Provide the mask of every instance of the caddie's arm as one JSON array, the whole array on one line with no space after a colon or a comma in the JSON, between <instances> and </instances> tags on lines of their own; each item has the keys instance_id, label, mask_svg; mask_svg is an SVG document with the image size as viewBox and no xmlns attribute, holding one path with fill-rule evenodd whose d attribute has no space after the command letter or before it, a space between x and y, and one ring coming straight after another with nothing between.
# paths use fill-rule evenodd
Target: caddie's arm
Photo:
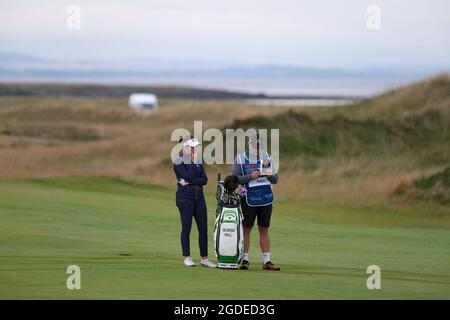
<instances>
[{"instance_id":1,"label":"caddie's arm","mask_svg":"<svg viewBox=\"0 0 450 320\"><path fill-rule=\"evenodd\" d=\"M232 171L232 175L237 176L238 178L239 184L244 185L249 182L252 178L251 179L251 175L242 175L241 165L237 162L237 159L236 159L233 166Z\"/></svg>"},{"instance_id":2,"label":"caddie's arm","mask_svg":"<svg viewBox=\"0 0 450 320\"><path fill-rule=\"evenodd\" d=\"M276 184L277 183L279 178L277 173L269 176L266 176L270 183L271 182L272 184Z\"/></svg>"}]
</instances>

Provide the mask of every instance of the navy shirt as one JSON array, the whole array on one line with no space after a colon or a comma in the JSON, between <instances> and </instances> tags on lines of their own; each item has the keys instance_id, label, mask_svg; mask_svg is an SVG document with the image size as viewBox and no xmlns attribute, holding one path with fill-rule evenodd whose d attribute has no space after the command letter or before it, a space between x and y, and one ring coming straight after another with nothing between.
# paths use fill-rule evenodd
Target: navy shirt
<instances>
[{"instance_id":1,"label":"navy shirt","mask_svg":"<svg viewBox=\"0 0 450 320\"><path fill-rule=\"evenodd\" d=\"M180 164L174 164L173 166L174 170L177 180L183 179L190 184L183 187L179 182L177 185L176 197L179 198L195 200L200 199L204 197L203 190L203 186L207 184L208 180L206 173L202 164L185 163L181 162Z\"/></svg>"}]
</instances>

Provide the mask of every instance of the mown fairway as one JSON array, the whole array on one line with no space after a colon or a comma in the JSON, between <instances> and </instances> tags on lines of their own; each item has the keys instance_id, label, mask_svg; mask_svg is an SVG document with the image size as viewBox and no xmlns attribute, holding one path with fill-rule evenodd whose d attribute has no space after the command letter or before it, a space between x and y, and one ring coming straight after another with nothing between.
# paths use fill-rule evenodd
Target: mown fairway
<instances>
[{"instance_id":1,"label":"mown fairway","mask_svg":"<svg viewBox=\"0 0 450 320\"><path fill-rule=\"evenodd\" d=\"M248 271L212 270L199 267L184 268L180 257L179 236L180 225L172 190L159 187L151 187L98 178L66 178L49 180L0 182L0 299L211 299L309 299L313 298L362 299L414 299L425 298L450 299L450 238L448 215L434 214L421 207L415 207L414 211L402 212L329 205L309 202L280 200L275 207L272 232L272 259L282 267L282 272L269 272L261 270L260 257L256 234L250 252L252 268ZM382 290L368 290L366 286L366 267L373 264L379 265L382 273ZM67 290L66 285L66 267L72 264L81 266L81 290ZM215 202L211 193L208 198L210 230L211 239ZM192 255L198 260L195 228L191 236Z\"/></svg>"}]
</instances>

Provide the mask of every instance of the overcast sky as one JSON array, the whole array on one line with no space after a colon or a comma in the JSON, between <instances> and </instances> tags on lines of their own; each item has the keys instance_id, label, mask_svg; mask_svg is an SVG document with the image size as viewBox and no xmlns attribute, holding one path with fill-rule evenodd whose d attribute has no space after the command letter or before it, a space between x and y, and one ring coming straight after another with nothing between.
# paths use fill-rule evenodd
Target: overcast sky
<instances>
[{"instance_id":1,"label":"overcast sky","mask_svg":"<svg viewBox=\"0 0 450 320\"><path fill-rule=\"evenodd\" d=\"M224 1L202 0L110 0L106 1L88 0L18 0L10 1L0 0L0 51L17 52L59 59L114 59L149 58L181 60L203 59L258 64L263 63L334 67L401 66L450 66L450 0L344 0L340 1L262 0L228 0ZM81 30L69 30L66 25L67 16L66 9L73 3L81 8ZM376 3L381 8L381 30L368 30L366 8Z\"/></svg>"}]
</instances>

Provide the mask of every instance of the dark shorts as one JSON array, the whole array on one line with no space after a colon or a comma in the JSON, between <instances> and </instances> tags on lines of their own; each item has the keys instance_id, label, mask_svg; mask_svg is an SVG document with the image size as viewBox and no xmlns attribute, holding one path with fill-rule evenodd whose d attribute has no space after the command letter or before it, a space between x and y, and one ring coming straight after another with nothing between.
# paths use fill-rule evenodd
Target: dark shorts
<instances>
[{"instance_id":1,"label":"dark shorts","mask_svg":"<svg viewBox=\"0 0 450 320\"><path fill-rule=\"evenodd\" d=\"M241 205L244 218L243 223L245 227L249 228L253 227L256 217L258 226L263 227L269 227L271 218L272 210L272 204L264 206L257 206L253 207L248 205L245 198L244 198Z\"/></svg>"}]
</instances>

